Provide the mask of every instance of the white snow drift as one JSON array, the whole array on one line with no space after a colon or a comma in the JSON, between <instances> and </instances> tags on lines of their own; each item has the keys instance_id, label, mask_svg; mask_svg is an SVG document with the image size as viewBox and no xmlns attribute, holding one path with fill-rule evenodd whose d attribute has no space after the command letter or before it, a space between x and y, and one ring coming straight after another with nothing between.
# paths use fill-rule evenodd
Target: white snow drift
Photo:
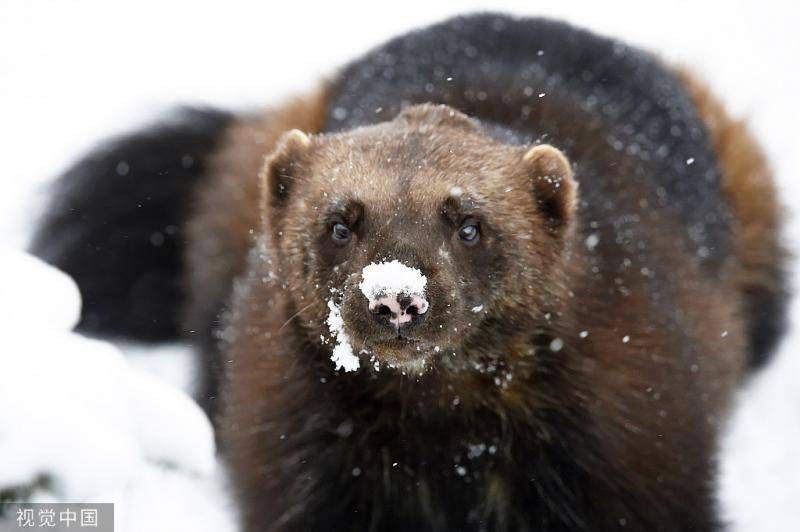
<instances>
[{"instance_id":1,"label":"white snow drift","mask_svg":"<svg viewBox=\"0 0 800 532\"><path fill-rule=\"evenodd\" d=\"M189 396L178 389L132 367L114 345L71 333L80 313L80 296L74 283L66 275L21 252L1 252L0 259L5 274L0 279L0 329L6 348L0 350L0 367L5 368L0 383L0 490L27 487L38 478L46 478L46 487L35 490L33 500L76 502L115 502L116 530L156 530L156 520L173 515L172 508L164 508L153 495L164 489L177 490L194 499L207 490L219 491L214 500L225 499L213 482L216 472L214 440L209 420ZM216 530L231 530L232 517L217 504L198 505L182 519L191 521L198 530L213 522ZM138 505L147 500L147 507Z\"/></svg>"}]
</instances>

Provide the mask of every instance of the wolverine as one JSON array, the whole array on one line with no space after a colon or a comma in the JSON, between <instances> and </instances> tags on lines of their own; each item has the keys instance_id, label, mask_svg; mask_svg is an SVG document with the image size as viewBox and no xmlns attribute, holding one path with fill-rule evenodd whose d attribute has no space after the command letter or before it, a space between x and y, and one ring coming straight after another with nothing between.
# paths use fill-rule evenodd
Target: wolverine
<instances>
[{"instance_id":1,"label":"wolverine","mask_svg":"<svg viewBox=\"0 0 800 532\"><path fill-rule=\"evenodd\" d=\"M245 530L717 531L724 527L715 509L715 451L736 391L752 371L765 363L783 331L787 296L780 206L767 162L754 139L695 77L635 47L548 19L481 14L455 18L393 39L340 70L311 92L255 114L189 108L154 126L113 140L81 160L58 180L49 212L38 228L32 250L76 278L85 301L79 329L90 334L154 341L182 338L195 342L207 368L199 400L213 417Z\"/></svg>"}]
</instances>

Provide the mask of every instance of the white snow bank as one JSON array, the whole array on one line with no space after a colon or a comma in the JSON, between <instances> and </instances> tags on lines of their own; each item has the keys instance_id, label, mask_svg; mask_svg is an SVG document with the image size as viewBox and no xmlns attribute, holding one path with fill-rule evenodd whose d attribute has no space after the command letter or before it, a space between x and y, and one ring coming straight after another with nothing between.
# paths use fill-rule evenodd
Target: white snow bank
<instances>
[{"instance_id":1,"label":"white snow bank","mask_svg":"<svg viewBox=\"0 0 800 532\"><path fill-rule=\"evenodd\" d=\"M69 332L79 316L80 298L74 283L66 276L22 252L2 252L4 274L0 279L0 295L3 302L0 329L5 344L0 352L0 367L7 368L0 378L0 489L23 487L42 476L49 479L47 487L34 493L34 499L73 502L115 502L117 530L158 530L137 525L151 510L137 507L139 500L155 501L166 485L179 485L188 506L203 509L188 516L189 530L203 529L205 520L232 522L229 512L218 508L223 497L198 501L214 480L216 466L213 433L208 419L191 398L180 390L131 366L115 346Z\"/></svg>"},{"instance_id":2,"label":"white snow bank","mask_svg":"<svg viewBox=\"0 0 800 532\"><path fill-rule=\"evenodd\" d=\"M148 467L140 470L132 480L123 500L115 506L115 530L126 532L234 532L238 530L235 518L235 512L228 496L225 477L220 468L214 475L199 477L179 474L159 467ZM120 527L119 523L124 523L124 527Z\"/></svg>"},{"instance_id":3,"label":"white snow bank","mask_svg":"<svg viewBox=\"0 0 800 532\"><path fill-rule=\"evenodd\" d=\"M423 295L428 280L418 269L407 266L396 259L389 262L371 263L362 269L362 281L359 285L359 289L367 299L372 300L380 296L392 294Z\"/></svg>"},{"instance_id":4,"label":"white snow bank","mask_svg":"<svg viewBox=\"0 0 800 532\"><path fill-rule=\"evenodd\" d=\"M0 283L0 328L7 330L16 330L33 328L37 331L68 332L77 324L80 314L80 294L77 286L71 278L59 270L45 265L33 256L18 251L0 250L0 263L3 273Z\"/></svg>"},{"instance_id":5,"label":"white snow bank","mask_svg":"<svg viewBox=\"0 0 800 532\"><path fill-rule=\"evenodd\" d=\"M800 372L800 358L798 354L798 337L796 331L776 354L774 361L752 379L739 395L734 415L727 422L728 426L722 444L718 495L723 519L731 524L728 530L732 532L748 532L800 530L800 507L799 503L800 455L797 444L800 440L800 396L797 385L797 376ZM800 319L800 300L795 299L792 305L791 322L796 324Z\"/></svg>"},{"instance_id":6,"label":"white snow bank","mask_svg":"<svg viewBox=\"0 0 800 532\"><path fill-rule=\"evenodd\" d=\"M151 343L125 342L115 342L116 347L120 349L128 363L138 370L154 376L160 380L192 396L196 395L199 390L197 377L201 372L199 357L193 347L184 343L166 343L155 346Z\"/></svg>"}]
</instances>

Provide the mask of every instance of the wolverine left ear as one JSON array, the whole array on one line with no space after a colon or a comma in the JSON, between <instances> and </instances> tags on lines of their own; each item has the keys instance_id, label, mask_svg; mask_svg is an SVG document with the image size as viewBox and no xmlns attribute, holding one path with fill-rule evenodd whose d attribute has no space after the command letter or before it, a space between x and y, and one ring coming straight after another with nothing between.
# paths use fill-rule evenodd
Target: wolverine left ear
<instances>
[{"instance_id":1,"label":"wolverine left ear","mask_svg":"<svg viewBox=\"0 0 800 532\"><path fill-rule=\"evenodd\" d=\"M572 176L571 166L562 152L550 145L537 145L527 151L523 157L523 162L526 166L531 180L534 198L542 213L548 221L552 232L558 235L563 234L572 221L577 203L577 185Z\"/></svg>"}]
</instances>

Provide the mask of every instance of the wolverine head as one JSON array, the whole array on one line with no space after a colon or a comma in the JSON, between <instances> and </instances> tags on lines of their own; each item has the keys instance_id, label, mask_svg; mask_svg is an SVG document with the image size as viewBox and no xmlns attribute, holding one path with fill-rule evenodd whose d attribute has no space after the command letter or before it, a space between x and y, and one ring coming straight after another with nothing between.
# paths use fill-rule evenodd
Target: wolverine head
<instances>
[{"instance_id":1,"label":"wolverine head","mask_svg":"<svg viewBox=\"0 0 800 532\"><path fill-rule=\"evenodd\" d=\"M309 136L297 130L287 132L264 166L262 177L264 223L292 306L286 313L302 313L301 326L308 340L326 345L337 368L348 370L389 367L417 373L435 368L470 369L478 364L464 347L487 327L507 333L524 332L546 313L574 215L577 189L567 159L550 145L516 146L501 143L484 134L479 123L447 106L421 105L407 108L392 121L339 133Z\"/></svg>"}]
</instances>

